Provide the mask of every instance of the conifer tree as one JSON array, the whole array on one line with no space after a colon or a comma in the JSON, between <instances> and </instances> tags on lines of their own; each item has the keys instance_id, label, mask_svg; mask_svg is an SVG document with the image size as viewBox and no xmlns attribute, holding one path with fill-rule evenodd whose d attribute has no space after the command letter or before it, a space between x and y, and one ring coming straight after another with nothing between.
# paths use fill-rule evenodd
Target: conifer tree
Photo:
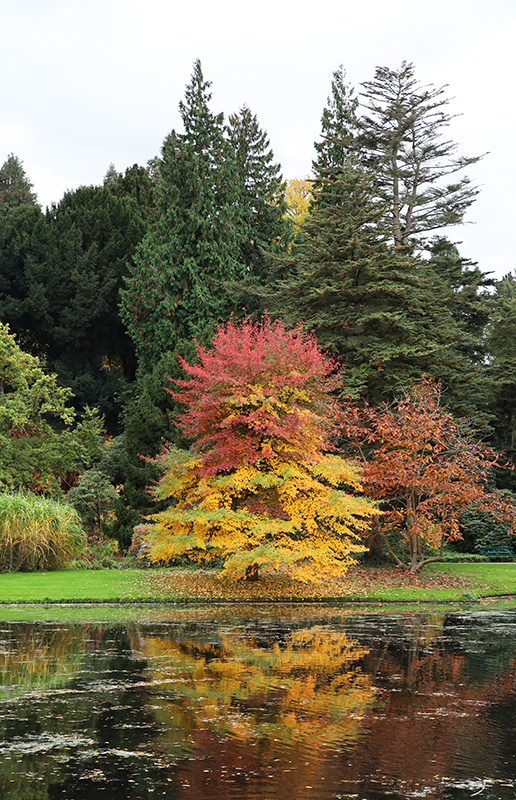
<instances>
[{"instance_id":1,"label":"conifer tree","mask_svg":"<svg viewBox=\"0 0 516 800\"><path fill-rule=\"evenodd\" d=\"M479 161L482 156L468 157L456 155L457 144L442 137L454 115L447 112L449 101L444 95L446 87L423 86L416 80L414 64L403 62L398 70L377 67L373 80L364 83L357 102L350 87L345 82L343 69L334 73L331 96L322 118L322 142L316 144L317 156L314 166L316 176L330 178L352 155L375 179L375 194L385 205L385 212L395 247L408 249L423 245L427 236L447 227L461 224L478 191L467 176L457 176L463 169Z\"/></svg>"},{"instance_id":2,"label":"conifer tree","mask_svg":"<svg viewBox=\"0 0 516 800\"><path fill-rule=\"evenodd\" d=\"M489 301L490 320L487 328L486 345L489 356L488 373L493 393L491 404L493 415L494 441L497 447L506 451L513 462L516 457L516 282L515 274L509 273L497 282L495 290ZM498 485L516 490L516 481L513 472L512 476L505 473Z\"/></svg>"},{"instance_id":3,"label":"conifer tree","mask_svg":"<svg viewBox=\"0 0 516 800\"><path fill-rule=\"evenodd\" d=\"M0 213L5 213L9 210L25 204L35 205L37 202L37 195L32 191L33 185L29 180L24 169L22 161L11 153L6 160L0 169Z\"/></svg>"},{"instance_id":4,"label":"conifer tree","mask_svg":"<svg viewBox=\"0 0 516 800\"><path fill-rule=\"evenodd\" d=\"M355 95L353 87L346 82L346 73L342 65L333 74L331 89L331 95L327 99L327 105L323 111L321 122L321 141L314 143L316 158L312 164L315 175L319 178L330 179L335 177L344 166L353 148L353 141L358 133L358 121L357 117L358 99Z\"/></svg>"},{"instance_id":5,"label":"conifer tree","mask_svg":"<svg viewBox=\"0 0 516 800\"><path fill-rule=\"evenodd\" d=\"M180 107L185 133L173 131L165 139L157 166L156 220L137 253L125 289L121 294L121 313L136 347L140 366L148 370L166 353L174 350L178 340L200 335L203 330L232 312L234 305L223 286L223 282L245 278L246 268L240 252L245 231L240 204L241 187L233 151L224 135L223 114L215 115L210 110L209 82L204 80L200 62L196 60L192 78Z\"/></svg>"},{"instance_id":6,"label":"conifer tree","mask_svg":"<svg viewBox=\"0 0 516 800\"><path fill-rule=\"evenodd\" d=\"M249 237L244 239L241 246L248 279L256 281L264 277L269 270L264 256L266 251L279 252L285 247L290 233L290 226L285 218L287 208L285 200L285 187L279 165L274 163L274 157L267 134L260 128L257 118L245 104L237 114L230 115L227 131L229 140L235 154L237 170L241 184L241 205L244 223L249 231Z\"/></svg>"},{"instance_id":7,"label":"conifer tree","mask_svg":"<svg viewBox=\"0 0 516 800\"><path fill-rule=\"evenodd\" d=\"M429 263L404 254L390 245L390 230L385 224L385 206L374 197L374 181L360 168L349 161L335 179L319 182L319 198L305 224L305 239L286 260L290 263L283 271L287 277L277 283L272 298L274 310L290 323L302 322L315 333L322 348L337 356L346 367L344 377L346 391L354 394L358 392L371 403L376 403L409 386L424 373L440 377L446 385L459 385L463 380L464 359L454 346L460 335L459 328L448 308L449 294L447 286L435 273Z\"/></svg>"}]
</instances>

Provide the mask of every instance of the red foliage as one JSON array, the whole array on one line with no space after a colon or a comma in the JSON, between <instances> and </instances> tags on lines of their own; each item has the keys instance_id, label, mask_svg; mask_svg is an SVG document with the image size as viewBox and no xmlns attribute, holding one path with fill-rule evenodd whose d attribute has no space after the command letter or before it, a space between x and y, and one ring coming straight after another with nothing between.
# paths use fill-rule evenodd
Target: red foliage
<instances>
[{"instance_id":1,"label":"red foliage","mask_svg":"<svg viewBox=\"0 0 516 800\"><path fill-rule=\"evenodd\" d=\"M500 465L500 455L474 437L468 422L455 420L452 414L441 405L441 388L429 379L424 379L393 404L375 408L365 407L361 428L354 419L354 434L356 441L371 447L363 472L364 485L374 499L380 500L384 513L380 524L384 532L394 528L405 529L410 559L410 568L414 571L437 556L425 553L425 544L435 548L447 541L461 538L458 522L460 511L472 504L501 518L516 522L516 509L499 494L486 492L485 487L489 472L496 465Z\"/></svg>"},{"instance_id":2,"label":"red foliage","mask_svg":"<svg viewBox=\"0 0 516 800\"><path fill-rule=\"evenodd\" d=\"M190 380L174 382L180 391L171 391L172 396L184 403L187 409L177 422L186 436L195 440L194 451L200 455L202 474L208 475L230 470L246 462L251 464L279 456L297 461L316 460L324 450L330 449L330 440L338 425L341 414L337 401L330 393L340 386L335 363L322 353L314 337L297 328L287 331L280 320L273 323L267 318L260 323L245 321L240 325L231 321L217 329L209 348L197 346L198 364L190 365L181 359L182 366L191 376Z\"/></svg>"}]
</instances>

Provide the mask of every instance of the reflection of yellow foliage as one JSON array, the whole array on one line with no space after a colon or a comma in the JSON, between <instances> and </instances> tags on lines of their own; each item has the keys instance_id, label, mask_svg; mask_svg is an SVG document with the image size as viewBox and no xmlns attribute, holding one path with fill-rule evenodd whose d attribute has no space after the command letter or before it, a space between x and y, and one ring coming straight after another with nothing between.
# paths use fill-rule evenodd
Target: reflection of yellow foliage
<instances>
[{"instance_id":1,"label":"reflection of yellow foliage","mask_svg":"<svg viewBox=\"0 0 516 800\"><path fill-rule=\"evenodd\" d=\"M15 640L4 639L0 643L0 681L2 685L0 696L19 694L30 688L46 688L64 683L72 677L79 667L79 658L83 651L84 643L84 634L81 628L39 629L31 624L26 627L17 625Z\"/></svg>"},{"instance_id":2,"label":"reflection of yellow foliage","mask_svg":"<svg viewBox=\"0 0 516 800\"><path fill-rule=\"evenodd\" d=\"M169 690L174 697L174 704L164 703L161 716L166 716L168 727L175 722L186 728L210 728L246 741L259 738L273 736L285 741L310 741L320 743L335 741L353 742L359 734L361 717L371 708L374 697L370 679L355 663L368 651L354 646L344 633L314 627L292 632L282 646L275 643L266 648L253 641L231 634L222 634L219 643L200 644L190 640L175 642L165 637L146 638L141 645L150 667L154 683L160 685L160 695Z\"/></svg>"},{"instance_id":3,"label":"reflection of yellow foliage","mask_svg":"<svg viewBox=\"0 0 516 800\"><path fill-rule=\"evenodd\" d=\"M352 555L366 550L360 542L360 531L367 527L370 515L379 513L365 498L354 496L335 487L345 485L360 490L358 473L353 465L334 455L328 455L315 462L299 463L284 456L253 465L245 463L228 474L200 478L196 472L197 460L187 453L172 449L163 459L166 472L154 494L159 499L175 498L177 504L151 517L156 523L148 528L147 539L151 552L145 555L155 561L168 560L185 553L196 559L216 555L224 560L223 576L242 577L249 564L254 564L291 575L302 581L319 581L342 574L353 561Z\"/></svg>"},{"instance_id":4,"label":"reflection of yellow foliage","mask_svg":"<svg viewBox=\"0 0 516 800\"><path fill-rule=\"evenodd\" d=\"M286 217L292 222L295 233L298 233L308 213L308 209L312 194L312 182L309 178L301 179L297 178L288 180L286 184L285 198L287 205Z\"/></svg>"}]
</instances>

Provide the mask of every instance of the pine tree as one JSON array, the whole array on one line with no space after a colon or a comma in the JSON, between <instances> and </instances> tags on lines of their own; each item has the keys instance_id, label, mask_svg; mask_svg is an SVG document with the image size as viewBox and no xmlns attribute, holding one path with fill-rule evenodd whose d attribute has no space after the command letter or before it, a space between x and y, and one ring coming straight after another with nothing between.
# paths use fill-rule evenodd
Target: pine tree
<instances>
[{"instance_id":1,"label":"pine tree","mask_svg":"<svg viewBox=\"0 0 516 800\"><path fill-rule=\"evenodd\" d=\"M256 117L245 104L238 113L229 116L228 137L235 154L237 169L242 188L241 205L244 223L249 231L249 237L243 240L241 247L248 279L255 281L259 280L267 274L268 268L264 255L266 251L279 252L285 247L290 233L290 226L286 219L285 185L282 178L280 165L274 163L274 157L267 134L260 128Z\"/></svg>"},{"instance_id":2,"label":"pine tree","mask_svg":"<svg viewBox=\"0 0 516 800\"><path fill-rule=\"evenodd\" d=\"M358 99L354 94L354 88L346 82L346 73L342 65L333 74L331 89L331 95L327 99L327 105L323 111L321 122L321 133L322 141L314 143L316 158L312 164L315 175L319 178L330 179L335 177L344 166L353 148L353 141L356 137L358 132L358 121L357 117Z\"/></svg>"},{"instance_id":3,"label":"pine tree","mask_svg":"<svg viewBox=\"0 0 516 800\"><path fill-rule=\"evenodd\" d=\"M141 368L149 369L166 353L174 350L178 340L200 335L203 330L231 313L235 306L223 286L223 282L245 278L246 270L240 251L245 232L240 205L241 187L233 151L224 135L223 114L215 115L209 109L209 82L204 80L200 62L196 60L192 78L180 107L185 133L172 132L165 140L157 167L158 179L156 190L156 220L137 253L122 298L121 313L136 347Z\"/></svg>"},{"instance_id":4,"label":"pine tree","mask_svg":"<svg viewBox=\"0 0 516 800\"><path fill-rule=\"evenodd\" d=\"M374 80L363 83L364 91L362 104L366 113L360 118L361 139L368 151L370 165L379 178L379 194L389 201L394 241L397 247L406 247L413 241L421 240L427 234L451 225L461 224L465 214L479 192L468 177L455 178L456 173L479 161L481 156L471 157L455 156L457 145L450 140L442 140L442 133L453 117L446 110L449 101L443 97L446 87L421 86L415 78L413 64L404 61L398 70L391 70L385 67L377 68Z\"/></svg>"},{"instance_id":5,"label":"pine tree","mask_svg":"<svg viewBox=\"0 0 516 800\"><path fill-rule=\"evenodd\" d=\"M463 169L479 161L482 156L468 157L455 155L457 146L453 141L444 139L443 134L453 117L447 110L449 100L444 97L445 87L423 86L416 80L414 64L403 62L397 71L378 66L373 80L363 83L358 104L350 87L345 83L342 69L334 74L331 97L323 114L323 141L315 145L318 155L314 165L317 176L329 178L352 156L375 178L375 195L384 203L393 241L398 248L413 248L424 244L427 235L447 227L462 224L465 215L479 191L466 176L457 176Z\"/></svg>"},{"instance_id":6,"label":"pine tree","mask_svg":"<svg viewBox=\"0 0 516 800\"><path fill-rule=\"evenodd\" d=\"M0 213L5 213L9 210L25 204L33 205L37 204L37 195L32 191L33 185L29 180L24 169L22 161L11 153L6 160L0 169Z\"/></svg>"},{"instance_id":7,"label":"pine tree","mask_svg":"<svg viewBox=\"0 0 516 800\"><path fill-rule=\"evenodd\" d=\"M275 312L289 323L303 322L307 328L314 331L322 348L337 356L346 368L344 377L346 390L353 394L359 393L373 404L388 398L410 385L424 373L440 377L448 385L459 385L464 379L463 358L454 346L460 330L448 308L449 294L447 286L435 273L429 263L404 254L390 245L390 232L385 223L385 207L375 197L375 182L362 169L348 162L336 179L319 182L320 202L315 205L305 224L306 239L288 256L289 268L283 271L289 276L276 284L273 300Z\"/></svg>"}]
</instances>

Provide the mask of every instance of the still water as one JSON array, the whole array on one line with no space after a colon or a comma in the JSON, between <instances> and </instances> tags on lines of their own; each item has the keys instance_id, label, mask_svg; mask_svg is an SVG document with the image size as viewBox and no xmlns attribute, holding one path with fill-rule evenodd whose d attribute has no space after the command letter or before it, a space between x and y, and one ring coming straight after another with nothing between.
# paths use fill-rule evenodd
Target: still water
<instances>
[{"instance_id":1,"label":"still water","mask_svg":"<svg viewBox=\"0 0 516 800\"><path fill-rule=\"evenodd\" d=\"M173 608L114 613L106 619L106 610L82 609L82 622L71 611L39 613L42 619L0 619L0 799L5 800L54 799L71 800L177 798L188 800L284 800L435 798L514 798L516 794L516 608L382 612L316 607L220 606L201 609Z\"/></svg>"}]
</instances>

